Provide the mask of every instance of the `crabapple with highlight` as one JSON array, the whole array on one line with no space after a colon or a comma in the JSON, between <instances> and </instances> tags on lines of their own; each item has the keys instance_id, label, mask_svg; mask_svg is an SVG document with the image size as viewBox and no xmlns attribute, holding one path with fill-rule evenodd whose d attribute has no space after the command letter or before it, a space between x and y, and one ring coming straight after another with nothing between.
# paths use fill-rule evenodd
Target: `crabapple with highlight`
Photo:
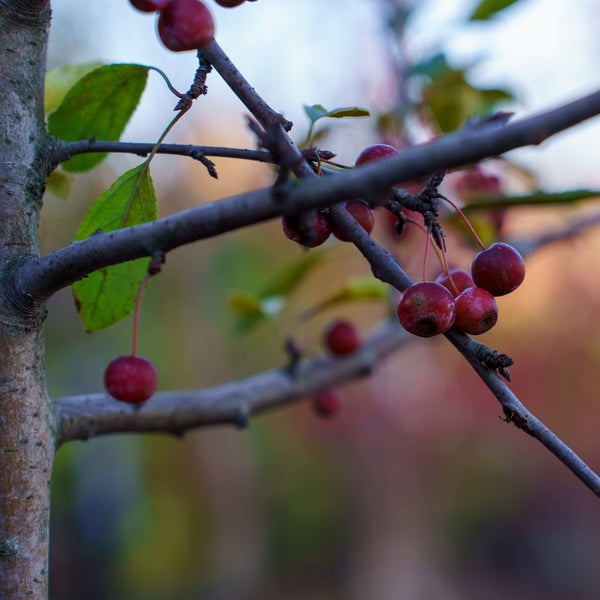
<instances>
[{"instance_id":1,"label":"crabapple with highlight","mask_svg":"<svg viewBox=\"0 0 600 600\"><path fill-rule=\"evenodd\" d=\"M400 323L408 332L421 337L431 337L445 332L453 325L455 317L455 300L449 290L439 283L431 282L420 282L411 285L403 293L397 308L397 312Z\"/></svg>"}]
</instances>

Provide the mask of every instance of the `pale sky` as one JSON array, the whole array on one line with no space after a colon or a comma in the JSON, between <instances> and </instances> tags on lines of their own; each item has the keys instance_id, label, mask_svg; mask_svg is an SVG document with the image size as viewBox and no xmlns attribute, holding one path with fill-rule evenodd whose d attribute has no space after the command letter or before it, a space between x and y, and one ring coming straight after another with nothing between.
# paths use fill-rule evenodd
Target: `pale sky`
<instances>
[{"instance_id":1,"label":"pale sky","mask_svg":"<svg viewBox=\"0 0 600 600\"><path fill-rule=\"evenodd\" d=\"M385 56L381 40L377 0L259 0L230 10L206 0L217 22L217 40L248 79L272 106L294 121L299 135L306 127L301 104L322 103L328 107L354 105L376 108L378 93L386 84L381 63ZM517 117L546 109L600 88L600 0L521 0L491 22L465 26L464 19L478 2L471 0L422 0L410 46L415 56L436 49L445 49L457 67L481 57L482 61L474 72L478 82L491 86L506 85L514 89L523 104L516 107ZM97 2L74 0L53 0L54 29L51 39L50 64L94 60L154 64L167 72L178 87L187 89L196 64L194 53L172 53L163 48L156 39L154 16L133 11L127 0L104 0ZM546 186L557 189L587 185L600 188L600 117L540 148L513 153L540 173ZM164 126L165 107L174 103L157 76L152 76L139 113L127 133L137 139L154 138ZM203 111L233 111L233 121L239 113L239 127L244 127L244 109L215 74L209 80L209 97L203 100ZM369 122L355 125L359 136L370 136Z\"/></svg>"}]
</instances>

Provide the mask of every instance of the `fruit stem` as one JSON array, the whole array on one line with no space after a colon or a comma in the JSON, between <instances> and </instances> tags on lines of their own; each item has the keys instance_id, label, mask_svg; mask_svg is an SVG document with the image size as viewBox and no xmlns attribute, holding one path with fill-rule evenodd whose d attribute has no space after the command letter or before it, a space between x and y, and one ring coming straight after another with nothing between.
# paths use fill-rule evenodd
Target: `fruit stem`
<instances>
[{"instance_id":1,"label":"fruit stem","mask_svg":"<svg viewBox=\"0 0 600 600\"><path fill-rule=\"evenodd\" d=\"M148 68L158 73L162 77L170 91L179 98L183 98L184 94L180 92L173 86L168 77L162 70L158 68L153 66L149 66Z\"/></svg>"},{"instance_id":2,"label":"fruit stem","mask_svg":"<svg viewBox=\"0 0 600 600\"><path fill-rule=\"evenodd\" d=\"M138 290L135 308L134 313L133 334L132 351L132 356L136 356L137 352L138 333L139 327L139 319L141 303L142 298L144 290L152 274L147 273L140 285Z\"/></svg>"},{"instance_id":3,"label":"fruit stem","mask_svg":"<svg viewBox=\"0 0 600 600\"><path fill-rule=\"evenodd\" d=\"M423 274L423 282L427 282L427 273L428 257L430 245L431 233L429 230L427 231L426 240L424 257Z\"/></svg>"},{"instance_id":4,"label":"fruit stem","mask_svg":"<svg viewBox=\"0 0 600 600\"><path fill-rule=\"evenodd\" d=\"M451 200L447 197L441 194L437 194L439 198L445 201L453 207L461 217L475 238L477 242L480 246L483 251L486 247L481 240L466 216L460 208Z\"/></svg>"},{"instance_id":5,"label":"fruit stem","mask_svg":"<svg viewBox=\"0 0 600 600\"><path fill-rule=\"evenodd\" d=\"M457 297L460 293L455 283L451 274L448 266L446 252L442 250L441 255L443 263L443 269L445 273L448 277L450 283Z\"/></svg>"}]
</instances>

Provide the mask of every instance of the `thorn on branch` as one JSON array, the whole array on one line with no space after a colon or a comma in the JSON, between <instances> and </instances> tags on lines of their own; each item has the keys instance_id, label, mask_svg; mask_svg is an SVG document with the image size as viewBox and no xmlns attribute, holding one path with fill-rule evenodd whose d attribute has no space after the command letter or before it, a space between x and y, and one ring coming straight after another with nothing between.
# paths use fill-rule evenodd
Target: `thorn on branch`
<instances>
[{"instance_id":1,"label":"thorn on branch","mask_svg":"<svg viewBox=\"0 0 600 600\"><path fill-rule=\"evenodd\" d=\"M190 154L191 158L197 160L206 167L209 175L213 178L218 179L218 175L215 163L206 157L206 155L199 148L195 148Z\"/></svg>"},{"instance_id":2,"label":"thorn on branch","mask_svg":"<svg viewBox=\"0 0 600 600\"><path fill-rule=\"evenodd\" d=\"M285 341L285 349L287 353L289 358L289 362L285 368L286 371L291 375L295 374L298 365L302 355L302 351L294 339L288 336Z\"/></svg>"},{"instance_id":3,"label":"thorn on branch","mask_svg":"<svg viewBox=\"0 0 600 600\"><path fill-rule=\"evenodd\" d=\"M507 406L503 406L503 412L505 416L503 420L507 423L513 423L517 427L527 433L531 434L531 430L528 423L527 418L515 410Z\"/></svg>"},{"instance_id":4,"label":"thorn on branch","mask_svg":"<svg viewBox=\"0 0 600 600\"><path fill-rule=\"evenodd\" d=\"M513 359L507 355L491 349L481 344L481 347L477 350L478 358L485 367L496 372L505 379L510 382L511 380L508 368L514 364Z\"/></svg>"},{"instance_id":5,"label":"thorn on branch","mask_svg":"<svg viewBox=\"0 0 600 600\"><path fill-rule=\"evenodd\" d=\"M151 254L151 260L149 264L147 272L149 277L153 276L157 274L161 271L162 266L165 262L165 253L161 250L153 250Z\"/></svg>"},{"instance_id":6,"label":"thorn on branch","mask_svg":"<svg viewBox=\"0 0 600 600\"><path fill-rule=\"evenodd\" d=\"M236 407L233 415L232 416L232 422L235 427L239 429L246 429L249 425L249 419L250 415L249 408L245 405L241 405Z\"/></svg>"}]
</instances>

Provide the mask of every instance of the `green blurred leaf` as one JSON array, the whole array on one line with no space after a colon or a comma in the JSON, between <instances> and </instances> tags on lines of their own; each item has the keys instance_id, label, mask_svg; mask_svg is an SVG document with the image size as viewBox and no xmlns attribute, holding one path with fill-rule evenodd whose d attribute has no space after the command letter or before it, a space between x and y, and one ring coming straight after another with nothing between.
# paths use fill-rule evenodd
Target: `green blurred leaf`
<instances>
[{"instance_id":1,"label":"green blurred leaf","mask_svg":"<svg viewBox=\"0 0 600 600\"><path fill-rule=\"evenodd\" d=\"M327 255L327 251L321 250L312 250L314 251L304 253L301 257L288 265L273 276L268 280L261 293L261 298L277 295L286 295L290 293L301 284L304 279L312 270L315 266L322 262Z\"/></svg>"},{"instance_id":2,"label":"green blurred leaf","mask_svg":"<svg viewBox=\"0 0 600 600\"><path fill-rule=\"evenodd\" d=\"M334 109L327 114L326 117L340 119L338 118L355 117L366 117L370 116L370 112L368 110L357 107L346 107Z\"/></svg>"},{"instance_id":3,"label":"green blurred leaf","mask_svg":"<svg viewBox=\"0 0 600 600\"><path fill-rule=\"evenodd\" d=\"M441 132L445 133L456 130L461 126L472 116L485 116L492 112L499 103L511 100L513 96L509 91L502 89L480 89L471 85L466 81L466 69L454 69L448 66L444 58L440 56L429 76L431 82L423 88L423 109L429 111Z\"/></svg>"},{"instance_id":4,"label":"green blurred leaf","mask_svg":"<svg viewBox=\"0 0 600 600\"><path fill-rule=\"evenodd\" d=\"M231 311L236 315L241 317L256 316L263 316L259 298L253 294L246 292L235 291L228 294L227 299L227 303Z\"/></svg>"},{"instance_id":5,"label":"green blurred leaf","mask_svg":"<svg viewBox=\"0 0 600 600\"><path fill-rule=\"evenodd\" d=\"M61 65L47 72L45 84L45 102L44 109L46 114L53 112L60 104L70 88L80 79L89 72L101 66L103 64L98 62L86 62L88 63L70 64Z\"/></svg>"},{"instance_id":6,"label":"green blurred leaf","mask_svg":"<svg viewBox=\"0 0 600 600\"><path fill-rule=\"evenodd\" d=\"M72 182L72 176L59 170L55 170L48 176L46 190L62 200L66 200L70 193Z\"/></svg>"},{"instance_id":7,"label":"green blurred leaf","mask_svg":"<svg viewBox=\"0 0 600 600\"><path fill-rule=\"evenodd\" d=\"M313 137L313 131L315 124L318 120L326 117L338 119L348 117L365 117L370 115L369 111L365 109L357 107L341 107L330 110L325 109L322 105L318 104L310 106L304 105L305 112L310 122L310 125L306 140L301 146L302 148L312 141Z\"/></svg>"},{"instance_id":8,"label":"green blurred leaf","mask_svg":"<svg viewBox=\"0 0 600 600\"><path fill-rule=\"evenodd\" d=\"M143 258L97 270L72 286L79 312L87 331L94 331L110 326L127 315L133 310L139 286L146 273L150 258ZM75 241L86 239L99 230L105 233L119 229L151 221L157 218L157 205L155 192L150 174L143 164L126 172L105 192L94 202L79 228L75 237Z\"/></svg>"},{"instance_id":9,"label":"green blurred leaf","mask_svg":"<svg viewBox=\"0 0 600 600\"><path fill-rule=\"evenodd\" d=\"M324 310L344 302L362 300L387 300L389 290L389 286L381 281L370 276L357 276L351 278L341 287L329 296L312 307L310 307L302 313L301 319L307 319L312 317Z\"/></svg>"},{"instance_id":10,"label":"green blurred leaf","mask_svg":"<svg viewBox=\"0 0 600 600\"><path fill-rule=\"evenodd\" d=\"M585 200L600 198L600 190L594 190L580 189L554 193L548 193L538 192L531 194L515 196L509 196L491 197L476 199L471 201L463 207L463 211L471 211L479 209L500 208L505 208L519 206L566 205Z\"/></svg>"},{"instance_id":11,"label":"green blurred leaf","mask_svg":"<svg viewBox=\"0 0 600 600\"><path fill-rule=\"evenodd\" d=\"M486 20L496 15L500 11L517 2L519 0L482 0L471 15L470 19L471 21L482 20Z\"/></svg>"},{"instance_id":12,"label":"green blurred leaf","mask_svg":"<svg viewBox=\"0 0 600 600\"><path fill-rule=\"evenodd\" d=\"M85 140L94 137L104 140L118 140L138 104L147 80L148 67L134 64L113 64L100 67L88 73L71 88L58 107L48 118L48 131L65 141ZM105 158L106 153L93 153L76 156L61 165L65 171L82 172L92 169Z\"/></svg>"},{"instance_id":13,"label":"green blurred leaf","mask_svg":"<svg viewBox=\"0 0 600 600\"><path fill-rule=\"evenodd\" d=\"M312 106L304 105L304 109L307 116L312 124L313 124L319 119L327 116L328 112L322 105L317 104Z\"/></svg>"}]
</instances>

